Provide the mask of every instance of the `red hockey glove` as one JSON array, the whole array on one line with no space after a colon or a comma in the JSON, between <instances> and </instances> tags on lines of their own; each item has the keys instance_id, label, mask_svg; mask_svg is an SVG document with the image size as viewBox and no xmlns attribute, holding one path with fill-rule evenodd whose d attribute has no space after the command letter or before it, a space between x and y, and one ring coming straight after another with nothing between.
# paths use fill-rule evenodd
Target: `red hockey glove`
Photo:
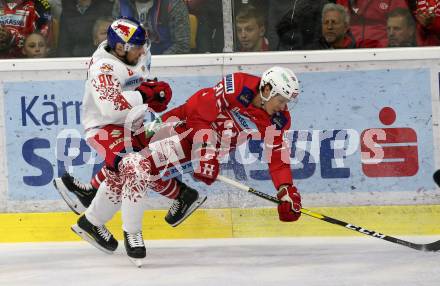
<instances>
[{"instance_id":1,"label":"red hockey glove","mask_svg":"<svg viewBox=\"0 0 440 286\"><path fill-rule=\"evenodd\" d=\"M168 83L162 81L152 80L146 80L148 81L142 82L140 86L135 89L141 93L143 99L143 103L146 103L153 111L157 112L161 112L166 110L169 103L172 97L172 91Z\"/></svg>"},{"instance_id":2,"label":"red hockey glove","mask_svg":"<svg viewBox=\"0 0 440 286\"><path fill-rule=\"evenodd\" d=\"M280 221L289 222L298 220L301 214L301 208L302 208L300 195L295 187L291 185L284 185L279 188L277 195L278 199L282 201L278 206L278 212Z\"/></svg>"},{"instance_id":3,"label":"red hockey glove","mask_svg":"<svg viewBox=\"0 0 440 286\"><path fill-rule=\"evenodd\" d=\"M208 185L211 185L216 179L219 173L219 162L217 158L216 151L215 147L211 145L205 143L200 147L202 149L195 151L200 154L200 161L198 166L194 170L193 176L198 180L202 181Z\"/></svg>"}]
</instances>

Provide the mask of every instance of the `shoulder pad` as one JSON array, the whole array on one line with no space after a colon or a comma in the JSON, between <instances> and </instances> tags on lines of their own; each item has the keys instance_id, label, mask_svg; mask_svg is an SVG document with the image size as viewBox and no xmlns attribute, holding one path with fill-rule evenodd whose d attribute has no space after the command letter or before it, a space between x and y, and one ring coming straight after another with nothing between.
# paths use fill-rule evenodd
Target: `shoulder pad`
<instances>
[{"instance_id":1,"label":"shoulder pad","mask_svg":"<svg viewBox=\"0 0 440 286\"><path fill-rule=\"evenodd\" d=\"M94 69L103 69L108 72L115 71L118 65L118 62L114 60L107 58L93 58L94 62L93 65Z\"/></svg>"},{"instance_id":2,"label":"shoulder pad","mask_svg":"<svg viewBox=\"0 0 440 286\"><path fill-rule=\"evenodd\" d=\"M237 97L238 102L240 102L243 106L248 107L249 105L252 101L255 96L254 92L250 89L248 87L244 86L242 90L238 96Z\"/></svg>"},{"instance_id":3,"label":"shoulder pad","mask_svg":"<svg viewBox=\"0 0 440 286\"><path fill-rule=\"evenodd\" d=\"M96 59L95 57L95 61L90 68L90 72L91 70L92 74L94 73L101 74L99 73L108 74L120 74L121 69L122 70L126 73L126 69L124 65L122 65L116 61L108 58L100 58Z\"/></svg>"}]
</instances>

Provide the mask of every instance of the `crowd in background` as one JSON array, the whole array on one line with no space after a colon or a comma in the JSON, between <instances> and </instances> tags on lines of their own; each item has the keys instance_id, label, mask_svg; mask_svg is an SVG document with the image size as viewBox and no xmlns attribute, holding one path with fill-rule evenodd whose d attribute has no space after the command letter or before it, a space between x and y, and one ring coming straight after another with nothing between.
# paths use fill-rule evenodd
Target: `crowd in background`
<instances>
[{"instance_id":1,"label":"crowd in background","mask_svg":"<svg viewBox=\"0 0 440 286\"><path fill-rule=\"evenodd\" d=\"M0 59L13 58L70 57L86 57L91 55L96 48L106 38L106 31L112 20L121 16L137 18L146 28L152 43L151 49L152 55L165 54L214 53L223 52L225 44L222 0L0 0ZM440 46L440 0L236 0L232 0L231 6L233 11L234 41L234 51L242 52L331 49Z\"/></svg>"}]
</instances>

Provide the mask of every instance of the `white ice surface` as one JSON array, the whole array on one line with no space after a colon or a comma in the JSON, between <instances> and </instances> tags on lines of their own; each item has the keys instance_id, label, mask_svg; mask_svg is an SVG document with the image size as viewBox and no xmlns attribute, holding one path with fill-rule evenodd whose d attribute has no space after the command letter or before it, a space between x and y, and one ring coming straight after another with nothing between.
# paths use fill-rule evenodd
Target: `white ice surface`
<instances>
[{"instance_id":1,"label":"white ice surface","mask_svg":"<svg viewBox=\"0 0 440 286\"><path fill-rule=\"evenodd\" d=\"M173 240L147 241L147 258L142 268L136 268L127 258L123 251L123 241L113 255L107 255L85 242L0 244L0 286L19 285L94 285L143 285L240 286L275 285L279 286L352 285L396 285L400 286L411 285L440 285L440 253L425 253L377 239L365 237L341 238L307 238L218 239L200 240ZM440 237L428 237L403 238L418 243L425 243L435 241Z\"/></svg>"}]
</instances>

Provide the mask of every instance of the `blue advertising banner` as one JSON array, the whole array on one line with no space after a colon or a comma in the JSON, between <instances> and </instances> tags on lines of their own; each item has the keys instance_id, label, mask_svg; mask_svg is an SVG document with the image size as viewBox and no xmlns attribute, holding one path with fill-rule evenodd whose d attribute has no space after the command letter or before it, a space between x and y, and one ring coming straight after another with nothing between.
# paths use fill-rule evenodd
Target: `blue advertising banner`
<instances>
[{"instance_id":1,"label":"blue advertising banner","mask_svg":"<svg viewBox=\"0 0 440 286\"><path fill-rule=\"evenodd\" d=\"M292 144L291 153L292 173L301 192L322 192L417 191L435 189L431 177L434 167L430 71L426 69L408 69L404 70L381 70L334 72L314 72L298 74L301 84L300 100L292 112L292 130L285 136ZM8 180L8 200L33 200L60 199L51 184L53 178L60 175L67 169L85 181L89 180L93 172L100 168L101 162L82 138L82 132L80 111L84 87L83 81L40 81L36 82L10 82L4 84ZM252 141L232 152L222 165L222 173L264 191L272 192L273 188L264 159L261 141ZM192 94L200 88L215 85L221 77L204 76L182 76L162 79L169 81L175 94L171 106L180 105ZM221 194L228 191L219 182L210 187L210 194ZM202 184L194 183L196 187L207 189Z\"/></svg>"},{"instance_id":2,"label":"blue advertising banner","mask_svg":"<svg viewBox=\"0 0 440 286\"><path fill-rule=\"evenodd\" d=\"M80 155L68 165L82 165L90 159L92 161L90 149L82 138L82 129L80 123L80 112L82 95L84 90L84 81L42 81L35 82L5 83L5 110L6 140L8 175L8 198L14 200L30 200L53 199L60 198L53 190L52 179L62 174L66 169L65 165L73 155ZM80 174L90 173L90 168L78 168Z\"/></svg>"}]
</instances>

